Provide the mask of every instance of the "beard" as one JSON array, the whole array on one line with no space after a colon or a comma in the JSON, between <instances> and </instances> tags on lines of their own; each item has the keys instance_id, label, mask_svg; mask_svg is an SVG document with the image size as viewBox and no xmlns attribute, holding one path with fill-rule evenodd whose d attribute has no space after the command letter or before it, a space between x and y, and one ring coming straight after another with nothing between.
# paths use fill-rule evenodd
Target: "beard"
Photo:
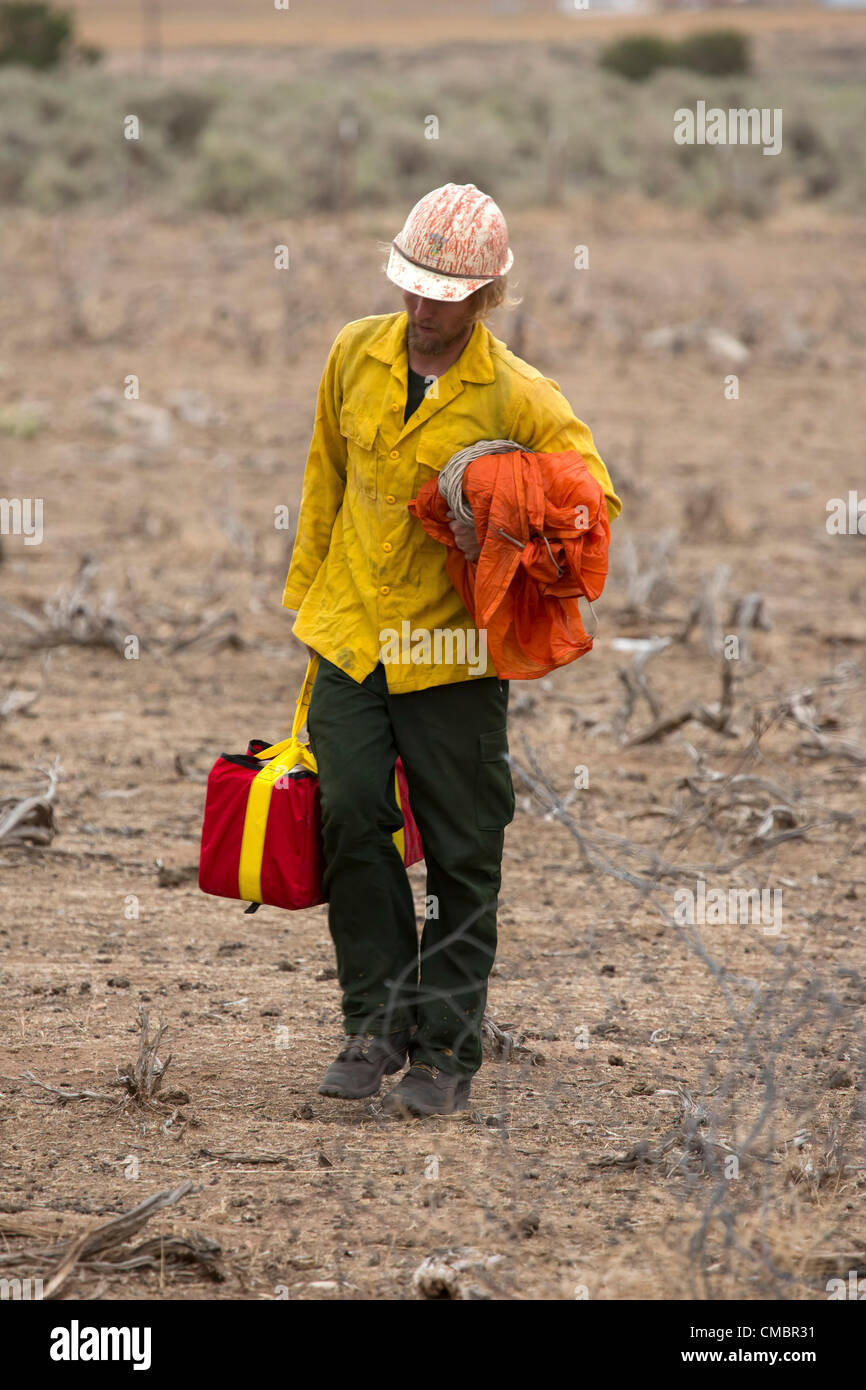
<instances>
[{"instance_id":1,"label":"beard","mask_svg":"<svg viewBox=\"0 0 866 1390\"><path fill-rule=\"evenodd\" d=\"M407 330L408 348L416 351L423 357L434 357L445 354L450 348L464 336L468 325L464 323L458 328L450 332L443 329L422 327L409 320Z\"/></svg>"}]
</instances>

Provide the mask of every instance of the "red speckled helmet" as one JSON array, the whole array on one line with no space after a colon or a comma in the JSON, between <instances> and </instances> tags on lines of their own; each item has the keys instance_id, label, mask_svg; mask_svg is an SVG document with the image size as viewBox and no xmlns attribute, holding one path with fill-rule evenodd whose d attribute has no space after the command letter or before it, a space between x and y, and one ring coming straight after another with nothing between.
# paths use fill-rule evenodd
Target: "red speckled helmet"
<instances>
[{"instance_id":1,"label":"red speckled helmet","mask_svg":"<svg viewBox=\"0 0 866 1390\"><path fill-rule=\"evenodd\" d=\"M461 301L490 281L507 274L513 263L513 255L509 248L507 225L499 206L473 184L460 185L449 183L425 195L411 211L400 233L393 241L386 273L389 279L401 288L422 297L442 301Z\"/></svg>"}]
</instances>

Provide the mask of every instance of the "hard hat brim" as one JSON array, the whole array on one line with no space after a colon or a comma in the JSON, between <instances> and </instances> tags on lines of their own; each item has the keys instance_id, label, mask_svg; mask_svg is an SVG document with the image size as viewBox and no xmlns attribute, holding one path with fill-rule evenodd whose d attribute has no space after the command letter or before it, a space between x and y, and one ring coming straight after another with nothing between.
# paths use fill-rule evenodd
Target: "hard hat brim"
<instances>
[{"instance_id":1,"label":"hard hat brim","mask_svg":"<svg viewBox=\"0 0 866 1390\"><path fill-rule=\"evenodd\" d=\"M439 273L416 265L401 254L397 247L392 245L386 270L387 277L400 288L421 297L441 301L460 302L480 288L507 273L513 263L513 254L509 248L506 264L500 275L470 279Z\"/></svg>"}]
</instances>

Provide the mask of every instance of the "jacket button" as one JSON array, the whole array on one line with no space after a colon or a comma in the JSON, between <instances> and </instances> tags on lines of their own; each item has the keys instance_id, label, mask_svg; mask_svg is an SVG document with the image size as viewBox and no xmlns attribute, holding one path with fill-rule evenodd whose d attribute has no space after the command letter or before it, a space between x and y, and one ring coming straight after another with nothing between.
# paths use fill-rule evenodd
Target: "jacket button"
<instances>
[{"instance_id":1,"label":"jacket button","mask_svg":"<svg viewBox=\"0 0 866 1390\"><path fill-rule=\"evenodd\" d=\"M391 494L387 494L385 499L388 504L393 504L397 501L395 495Z\"/></svg>"},{"instance_id":2,"label":"jacket button","mask_svg":"<svg viewBox=\"0 0 866 1390\"><path fill-rule=\"evenodd\" d=\"M398 450L393 450L389 452L389 457L393 460L397 460L400 456Z\"/></svg>"},{"instance_id":3,"label":"jacket button","mask_svg":"<svg viewBox=\"0 0 866 1390\"><path fill-rule=\"evenodd\" d=\"M393 412L397 412L400 408L399 404L398 403L394 403L391 408Z\"/></svg>"},{"instance_id":4,"label":"jacket button","mask_svg":"<svg viewBox=\"0 0 866 1390\"><path fill-rule=\"evenodd\" d=\"M386 552L390 553L393 549L392 543L388 542L383 542L382 549Z\"/></svg>"},{"instance_id":5,"label":"jacket button","mask_svg":"<svg viewBox=\"0 0 866 1390\"><path fill-rule=\"evenodd\" d=\"M390 586L386 585L382 585L380 588L380 593L383 595L388 595L390 592Z\"/></svg>"}]
</instances>

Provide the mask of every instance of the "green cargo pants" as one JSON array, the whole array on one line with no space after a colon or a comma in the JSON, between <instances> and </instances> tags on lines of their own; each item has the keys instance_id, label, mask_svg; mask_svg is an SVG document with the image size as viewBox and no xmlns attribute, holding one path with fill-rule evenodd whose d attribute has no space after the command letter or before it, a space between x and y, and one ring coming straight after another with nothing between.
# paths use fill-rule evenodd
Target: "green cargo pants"
<instances>
[{"instance_id":1,"label":"green cargo pants","mask_svg":"<svg viewBox=\"0 0 866 1390\"><path fill-rule=\"evenodd\" d=\"M486 677L398 695L390 694L381 664L361 684L322 658L314 685L307 726L319 770L325 861L324 887L329 903L329 926L335 946L346 1032L386 1034L415 1026L410 1058L470 1077L481 1065L481 1023L496 946L496 914L505 826L514 815L514 795L507 755L508 682ZM391 835L403 825L394 792L394 765L398 752L405 766L411 806L425 848L427 899L420 951L413 899L406 871Z\"/></svg>"}]
</instances>

